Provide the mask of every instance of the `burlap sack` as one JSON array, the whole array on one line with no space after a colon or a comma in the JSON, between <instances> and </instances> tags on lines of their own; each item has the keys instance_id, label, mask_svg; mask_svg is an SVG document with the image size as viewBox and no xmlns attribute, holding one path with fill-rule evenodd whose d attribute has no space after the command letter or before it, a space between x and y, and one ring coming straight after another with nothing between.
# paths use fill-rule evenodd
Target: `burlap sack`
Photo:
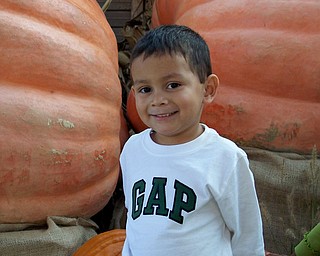
<instances>
[{"instance_id":1,"label":"burlap sack","mask_svg":"<svg viewBox=\"0 0 320 256\"><path fill-rule=\"evenodd\" d=\"M99 227L92 221L79 218L55 217L47 217L47 226L40 226L33 224L0 224L0 255L7 256L71 256L81 245L92 237L97 234L95 230Z\"/></svg>"},{"instance_id":2,"label":"burlap sack","mask_svg":"<svg viewBox=\"0 0 320 256\"><path fill-rule=\"evenodd\" d=\"M309 155L302 155L291 153L282 153L253 148L244 148L248 155L251 168L255 177L256 187L260 203L263 220L266 249L276 253L290 255L294 248L303 238L303 234L320 221L320 163L316 151Z\"/></svg>"}]
</instances>

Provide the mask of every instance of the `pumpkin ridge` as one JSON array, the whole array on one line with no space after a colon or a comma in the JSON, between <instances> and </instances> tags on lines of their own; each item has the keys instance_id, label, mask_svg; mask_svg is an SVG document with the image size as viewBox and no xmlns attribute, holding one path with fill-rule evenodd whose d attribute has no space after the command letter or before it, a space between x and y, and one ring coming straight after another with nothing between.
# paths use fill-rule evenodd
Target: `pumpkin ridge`
<instances>
[{"instance_id":1,"label":"pumpkin ridge","mask_svg":"<svg viewBox=\"0 0 320 256\"><path fill-rule=\"evenodd\" d=\"M84 255L88 256L99 255L111 255L115 256L117 255L121 255L121 253L124 241L126 236L125 231L124 229L116 229L108 231L99 234L93 237L83 244L73 255L74 256L80 256Z\"/></svg>"},{"instance_id":2,"label":"pumpkin ridge","mask_svg":"<svg viewBox=\"0 0 320 256\"><path fill-rule=\"evenodd\" d=\"M0 7L7 8L6 13L11 13L17 17L25 16L26 20L30 21L30 17L33 21L37 20L39 24L45 24L49 26L53 26L63 30L76 36L82 34L82 39L83 39L94 44L104 45L103 37L98 37L93 34L85 32L86 28L86 23L74 22L76 20L80 21L84 19L88 22L86 18L89 17L92 23L96 25L94 27L96 31L100 31L99 33L107 34L108 37L115 37L114 33L109 32L108 23L103 22L99 22L99 19L104 18L102 10L101 9L101 13L97 12L94 14L89 14L94 8L89 11L89 9L84 12L82 7L90 2L96 5L96 1L92 2L92 0L87 0L82 2L82 5L76 4L77 1L73 1L71 6L71 1L66 2L60 1L61 3L51 6L52 3L44 1L40 3L42 1L36 1L33 6L33 2L27 5L23 5L23 3L13 2L10 3L1 1L0 3ZM70 8L74 7L78 11L77 16L66 19L59 19L59 21L55 15L55 10L62 12L62 10L59 10L67 7ZM40 10L36 13L34 9ZM47 8L41 8L42 5ZM84 14L88 16L83 18Z\"/></svg>"},{"instance_id":3,"label":"pumpkin ridge","mask_svg":"<svg viewBox=\"0 0 320 256\"><path fill-rule=\"evenodd\" d=\"M47 210L43 208L42 203L50 200L52 205L55 205L54 210L51 209L50 216L64 216L89 218L107 204L107 199L111 197L113 193L107 194L105 193L109 190L114 191L115 185L112 185L112 188L106 186L105 180L109 180L109 183L116 183L119 175L115 175L116 168L112 170L110 175L113 176L113 180L109 178L101 179L96 183L76 193L70 193L64 189L64 193L68 192L68 195L61 193L59 196L57 193L50 195L44 195L44 191L38 191L41 196L33 195L33 199L30 199L28 194L18 197L15 192L15 202L11 202L7 200L3 201L3 203L0 197L0 212L4 212L9 210L12 211L12 216L6 216L6 220L1 223L10 223L17 222L17 219L20 214L16 216L11 209L15 209L20 208L27 209L26 205L33 205L32 211L24 211L24 220L20 223L31 222L42 223L46 222L42 218L43 215L48 215ZM63 202L68 202L68 207L63 206ZM78 197L81 198L82 205L76 202L79 202ZM74 204L67 201L74 200ZM100 203L92 204L93 201ZM59 205L56 205L55 202L59 202ZM6 191L7 195L12 195ZM82 209L80 214L78 209ZM4 192L0 190L2 194Z\"/></svg>"}]
</instances>

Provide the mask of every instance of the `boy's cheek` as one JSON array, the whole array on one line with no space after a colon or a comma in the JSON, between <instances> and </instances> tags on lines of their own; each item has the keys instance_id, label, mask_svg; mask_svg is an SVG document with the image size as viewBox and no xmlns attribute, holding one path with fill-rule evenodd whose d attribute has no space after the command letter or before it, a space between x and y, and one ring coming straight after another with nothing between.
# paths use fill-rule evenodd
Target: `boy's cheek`
<instances>
[{"instance_id":1,"label":"boy's cheek","mask_svg":"<svg viewBox=\"0 0 320 256\"><path fill-rule=\"evenodd\" d=\"M143 115L144 111L145 113L145 108L144 108L142 103L140 102L142 101L136 100L136 108L139 116Z\"/></svg>"}]
</instances>

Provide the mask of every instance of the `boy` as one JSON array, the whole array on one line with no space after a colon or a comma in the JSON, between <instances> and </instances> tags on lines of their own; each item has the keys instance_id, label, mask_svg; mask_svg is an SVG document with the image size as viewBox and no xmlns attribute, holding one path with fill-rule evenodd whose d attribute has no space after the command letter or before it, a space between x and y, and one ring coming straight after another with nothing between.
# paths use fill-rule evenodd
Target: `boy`
<instances>
[{"instance_id":1,"label":"boy","mask_svg":"<svg viewBox=\"0 0 320 256\"><path fill-rule=\"evenodd\" d=\"M262 232L262 223L252 174L249 168L246 154L232 142L222 137L214 130L199 122L204 104L212 102L219 82L217 76L212 73L208 46L202 38L188 27L175 25L166 25L150 31L136 44L131 56L131 72L137 110L142 121L150 128L131 137L126 144L120 158L122 170L126 209L128 209L126 229L126 239L122 254L124 256L207 256L211 255L224 256L264 256L264 247Z\"/></svg>"}]
</instances>

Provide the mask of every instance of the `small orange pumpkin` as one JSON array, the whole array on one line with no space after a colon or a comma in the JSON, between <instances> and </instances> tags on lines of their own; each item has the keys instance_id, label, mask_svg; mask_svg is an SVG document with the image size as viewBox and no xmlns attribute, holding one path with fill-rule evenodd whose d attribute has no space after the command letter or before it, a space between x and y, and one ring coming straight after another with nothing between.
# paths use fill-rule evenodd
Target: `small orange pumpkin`
<instances>
[{"instance_id":1,"label":"small orange pumpkin","mask_svg":"<svg viewBox=\"0 0 320 256\"><path fill-rule=\"evenodd\" d=\"M156 0L153 7L152 22L153 26L164 24L182 24L191 27L203 36L209 45L213 67L221 82L215 101L204 109L202 121L215 128L221 134L237 142L241 145L259 147L280 151L311 153L314 144L320 146L320 137L318 133L320 125L320 29L320 4L319 0L303 1L287 1L223 0L219 1L205 0ZM128 100L128 115L134 127L142 126L141 121L132 112L136 111L133 103L134 97L130 96Z\"/></svg>"},{"instance_id":2,"label":"small orange pumpkin","mask_svg":"<svg viewBox=\"0 0 320 256\"><path fill-rule=\"evenodd\" d=\"M121 112L121 86L118 77L117 40L96 0L68 0L46 1L42 0L24 1L1 0L0 5L0 67L0 223L44 222L48 216L56 215L70 217L90 217L102 209L108 202L112 195L118 180L120 145L129 135Z\"/></svg>"},{"instance_id":3,"label":"small orange pumpkin","mask_svg":"<svg viewBox=\"0 0 320 256\"><path fill-rule=\"evenodd\" d=\"M125 229L115 229L105 232L104 232L95 236L90 239L79 248L72 256L121 256L121 254L126 235Z\"/></svg>"}]
</instances>

